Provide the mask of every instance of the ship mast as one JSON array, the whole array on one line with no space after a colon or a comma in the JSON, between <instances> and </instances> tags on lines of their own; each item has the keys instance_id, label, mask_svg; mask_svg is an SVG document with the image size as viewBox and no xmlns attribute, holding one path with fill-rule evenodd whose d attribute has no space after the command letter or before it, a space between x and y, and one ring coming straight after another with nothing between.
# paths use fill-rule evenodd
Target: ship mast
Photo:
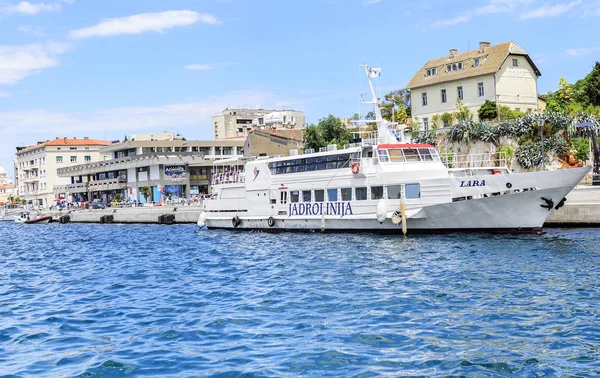
<instances>
[{"instance_id":1,"label":"ship mast","mask_svg":"<svg viewBox=\"0 0 600 378\"><path fill-rule=\"evenodd\" d=\"M372 97L371 101L362 101L366 104L372 104L375 117L375 121L377 125L377 134L378 143L393 144L400 143L390 128L393 124L388 121L383 119L381 112L381 100L377 98L372 79L380 76L381 69L369 67L366 62L360 65L360 66L364 67L371 92ZM401 135L401 143L406 143L405 140L404 131L402 128Z\"/></svg>"}]
</instances>

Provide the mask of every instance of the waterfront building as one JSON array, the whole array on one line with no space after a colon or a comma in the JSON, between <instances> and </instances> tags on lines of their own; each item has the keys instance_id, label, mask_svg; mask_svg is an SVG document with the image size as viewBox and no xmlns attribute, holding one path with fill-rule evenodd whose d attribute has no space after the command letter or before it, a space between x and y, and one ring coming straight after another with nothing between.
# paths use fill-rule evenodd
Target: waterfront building
<instances>
[{"instance_id":1,"label":"waterfront building","mask_svg":"<svg viewBox=\"0 0 600 378\"><path fill-rule=\"evenodd\" d=\"M225 109L224 111L212 117L212 122L214 135L214 139L246 138L252 130L271 130L294 129L303 129L305 126L305 120L304 113L300 111L288 110L243 109Z\"/></svg>"},{"instance_id":2,"label":"waterfront building","mask_svg":"<svg viewBox=\"0 0 600 378\"><path fill-rule=\"evenodd\" d=\"M282 155L287 156L296 151L296 153L301 152L303 147L303 130L254 130L249 133L244 145L244 154L246 157L255 156L273 156Z\"/></svg>"},{"instance_id":3,"label":"waterfront building","mask_svg":"<svg viewBox=\"0 0 600 378\"><path fill-rule=\"evenodd\" d=\"M57 198L64 198L70 201L79 202L100 199L107 202L113 201L118 194L123 200L140 203L151 202L160 202L167 197L171 199L186 198L208 192L209 181L211 177L213 161L242 157L244 140L238 139L215 141L189 141L173 133L162 134L138 134L130 136L126 142L106 146L101 152L109 156L106 160L63 168L58 171L59 176L69 181L67 184L55 187L54 194Z\"/></svg>"},{"instance_id":4,"label":"waterfront building","mask_svg":"<svg viewBox=\"0 0 600 378\"><path fill-rule=\"evenodd\" d=\"M64 137L38 143L28 147L18 147L16 152L15 169L15 181L18 196L34 206L49 207L54 204L54 188L68 183L68 179L58 175L57 171L62 168L84 163L89 163L103 160L106 156L99 150L112 143L108 141L85 138L81 139Z\"/></svg>"},{"instance_id":5,"label":"waterfront building","mask_svg":"<svg viewBox=\"0 0 600 378\"><path fill-rule=\"evenodd\" d=\"M537 78L542 75L527 52L513 41L491 46L489 42L481 41L477 49L461 53L456 49L450 49L449 55L429 60L414 76L406 87L411 90L411 101L412 117L419 122L424 130L429 130L434 116L455 112L458 99L473 115L473 119L478 120L477 111L486 100L494 101L499 106L506 106L513 110L528 112L538 111L538 93ZM449 127L448 123L442 127Z\"/></svg>"}]
</instances>

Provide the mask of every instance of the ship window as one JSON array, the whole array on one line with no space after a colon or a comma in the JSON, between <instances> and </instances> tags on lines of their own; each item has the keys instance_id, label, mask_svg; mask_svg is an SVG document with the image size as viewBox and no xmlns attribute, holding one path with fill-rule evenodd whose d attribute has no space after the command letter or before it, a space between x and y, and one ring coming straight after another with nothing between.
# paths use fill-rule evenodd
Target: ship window
<instances>
[{"instance_id":1,"label":"ship window","mask_svg":"<svg viewBox=\"0 0 600 378\"><path fill-rule=\"evenodd\" d=\"M283 204L287 204L288 191L281 191L280 196L280 203Z\"/></svg>"},{"instance_id":2,"label":"ship window","mask_svg":"<svg viewBox=\"0 0 600 378\"><path fill-rule=\"evenodd\" d=\"M355 189L355 199L358 200L367 200L367 188L365 187L358 187L356 188Z\"/></svg>"},{"instance_id":3,"label":"ship window","mask_svg":"<svg viewBox=\"0 0 600 378\"><path fill-rule=\"evenodd\" d=\"M426 161L433 161L433 159L429 151L429 149L425 148L422 148L418 149L421 159L421 160Z\"/></svg>"},{"instance_id":4,"label":"ship window","mask_svg":"<svg viewBox=\"0 0 600 378\"><path fill-rule=\"evenodd\" d=\"M317 158L316 156L316 161L317 163L326 162L326 156L318 156Z\"/></svg>"},{"instance_id":5,"label":"ship window","mask_svg":"<svg viewBox=\"0 0 600 378\"><path fill-rule=\"evenodd\" d=\"M390 199L399 199L403 198L401 196L402 189L401 191L401 185L394 185L392 186L388 186L387 189L387 194L388 194L387 198Z\"/></svg>"},{"instance_id":6,"label":"ship window","mask_svg":"<svg viewBox=\"0 0 600 378\"><path fill-rule=\"evenodd\" d=\"M301 165L297 167L297 172L305 172L306 170L306 165Z\"/></svg>"},{"instance_id":7,"label":"ship window","mask_svg":"<svg viewBox=\"0 0 600 378\"><path fill-rule=\"evenodd\" d=\"M324 190L316 190L314 191L315 197L315 202L324 202Z\"/></svg>"},{"instance_id":8,"label":"ship window","mask_svg":"<svg viewBox=\"0 0 600 378\"><path fill-rule=\"evenodd\" d=\"M432 148L429 149L429 150L433 160L438 162L441 161L439 156L436 150Z\"/></svg>"},{"instance_id":9,"label":"ship window","mask_svg":"<svg viewBox=\"0 0 600 378\"><path fill-rule=\"evenodd\" d=\"M303 202L311 202L311 191L309 190L307 191L302 191L302 194Z\"/></svg>"},{"instance_id":10,"label":"ship window","mask_svg":"<svg viewBox=\"0 0 600 378\"><path fill-rule=\"evenodd\" d=\"M329 203L330 202L334 202L338 201L338 194L337 189L327 189L327 194Z\"/></svg>"},{"instance_id":11,"label":"ship window","mask_svg":"<svg viewBox=\"0 0 600 378\"><path fill-rule=\"evenodd\" d=\"M352 188L342 188L341 191L341 197L342 201L351 201L352 199Z\"/></svg>"},{"instance_id":12,"label":"ship window","mask_svg":"<svg viewBox=\"0 0 600 378\"><path fill-rule=\"evenodd\" d=\"M328 162L326 165L326 169L336 169L337 165L337 162Z\"/></svg>"},{"instance_id":13,"label":"ship window","mask_svg":"<svg viewBox=\"0 0 600 378\"><path fill-rule=\"evenodd\" d=\"M299 201L299 191L291 191L290 194L290 201L293 203L298 203Z\"/></svg>"},{"instance_id":14,"label":"ship window","mask_svg":"<svg viewBox=\"0 0 600 378\"><path fill-rule=\"evenodd\" d=\"M307 166L306 171L315 171L316 169L316 164L312 163L313 164L307 164Z\"/></svg>"},{"instance_id":15,"label":"ship window","mask_svg":"<svg viewBox=\"0 0 600 378\"><path fill-rule=\"evenodd\" d=\"M378 150L379 161L380 160L382 162L388 162L389 160L388 153L387 155L387 150Z\"/></svg>"},{"instance_id":16,"label":"ship window","mask_svg":"<svg viewBox=\"0 0 600 378\"><path fill-rule=\"evenodd\" d=\"M328 162L337 160L337 156L335 155L329 155L328 157L327 155L327 160Z\"/></svg>"},{"instance_id":17,"label":"ship window","mask_svg":"<svg viewBox=\"0 0 600 378\"><path fill-rule=\"evenodd\" d=\"M375 187L371 187L371 199L374 200L380 199L383 198L383 186L373 186Z\"/></svg>"},{"instance_id":18,"label":"ship window","mask_svg":"<svg viewBox=\"0 0 600 378\"><path fill-rule=\"evenodd\" d=\"M420 160L419 156L418 151L417 149L410 149L408 148L403 151L407 161L411 162L412 161L418 161Z\"/></svg>"},{"instance_id":19,"label":"ship window","mask_svg":"<svg viewBox=\"0 0 600 378\"><path fill-rule=\"evenodd\" d=\"M405 187L406 194L406 198L420 198L421 196L420 188L420 184L406 184Z\"/></svg>"},{"instance_id":20,"label":"ship window","mask_svg":"<svg viewBox=\"0 0 600 378\"><path fill-rule=\"evenodd\" d=\"M402 152L402 149L389 149L388 151L389 157L392 162L403 162L405 161L404 156Z\"/></svg>"},{"instance_id":21,"label":"ship window","mask_svg":"<svg viewBox=\"0 0 600 378\"><path fill-rule=\"evenodd\" d=\"M326 168L326 163L318 163L317 165L317 169L315 170L325 170Z\"/></svg>"}]
</instances>

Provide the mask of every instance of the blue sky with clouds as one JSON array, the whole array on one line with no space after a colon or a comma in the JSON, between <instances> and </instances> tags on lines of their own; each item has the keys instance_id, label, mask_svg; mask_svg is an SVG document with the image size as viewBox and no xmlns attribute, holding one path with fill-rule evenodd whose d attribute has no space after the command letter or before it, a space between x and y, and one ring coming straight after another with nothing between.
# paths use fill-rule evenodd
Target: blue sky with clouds
<instances>
[{"instance_id":1,"label":"blue sky with clouds","mask_svg":"<svg viewBox=\"0 0 600 378\"><path fill-rule=\"evenodd\" d=\"M381 87L383 92L404 87L413 75L427 60L447 54L451 46L463 51L475 48L480 40L488 40L493 44L513 40L528 52L542 72L539 82L540 93L555 89L561 76L572 82L587 74L596 60L600 60L600 0L506 0L458 1L436 0L411 1L397 0L126 0L64 0L24 1L0 0L0 165L10 168L15 145L28 145L58 136L70 136L120 139L126 134L167 130L181 131L188 139L211 139L210 117L226 107L292 108L305 111L308 121L313 122L330 113L340 116L350 116L357 111L359 94L367 90L357 65L366 58L372 66L382 67Z\"/></svg>"}]
</instances>

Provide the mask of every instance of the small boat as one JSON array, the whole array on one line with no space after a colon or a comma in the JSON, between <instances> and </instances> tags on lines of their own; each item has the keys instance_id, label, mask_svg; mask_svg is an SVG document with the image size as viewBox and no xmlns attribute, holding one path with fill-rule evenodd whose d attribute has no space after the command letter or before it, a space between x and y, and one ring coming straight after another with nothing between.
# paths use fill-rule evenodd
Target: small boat
<instances>
[{"instance_id":1,"label":"small boat","mask_svg":"<svg viewBox=\"0 0 600 378\"><path fill-rule=\"evenodd\" d=\"M44 216L40 215L32 217L30 213L28 212L21 212L19 216L15 221L15 222L25 224L47 223L53 222L52 221L52 217L50 216Z\"/></svg>"},{"instance_id":2,"label":"small boat","mask_svg":"<svg viewBox=\"0 0 600 378\"><path fill-rule=\"evenodd\" d=\"M4 207L0 207L0 222L8 221L13 222L19 217L19 212L22 211L22 208L16 208L8 206L2 206Z\"/></svg>"}]
</instances>

